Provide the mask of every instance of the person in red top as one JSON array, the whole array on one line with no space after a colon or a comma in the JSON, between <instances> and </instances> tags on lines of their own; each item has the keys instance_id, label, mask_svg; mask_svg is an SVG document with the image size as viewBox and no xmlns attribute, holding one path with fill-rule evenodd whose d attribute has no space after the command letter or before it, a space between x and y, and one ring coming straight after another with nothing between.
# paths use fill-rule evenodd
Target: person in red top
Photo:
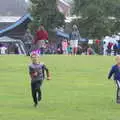
<instances>
[{"instance_id":1,"label":"person in red top","mask_svg":"<svg viewBox=\"0 0 120 120\"><path fill-rule=\"evenodd\" d=\"M100 40L97 39L96 42L97 46L98 45L100 44Z\"/></svg>"},{"instance_id":2,"label":"person in red top","mask_svg":"<svg viewBox=\"0 0 120 120\"><path fill-rule=\"evenodd\" d=\"M48 40L48 33L45 29L43 25L41 25L36 33L35 38L34 44L37 46L37 49L42 49L40 48L44 49L45 47L45 41Z\"/></svg>"}]
</instances>

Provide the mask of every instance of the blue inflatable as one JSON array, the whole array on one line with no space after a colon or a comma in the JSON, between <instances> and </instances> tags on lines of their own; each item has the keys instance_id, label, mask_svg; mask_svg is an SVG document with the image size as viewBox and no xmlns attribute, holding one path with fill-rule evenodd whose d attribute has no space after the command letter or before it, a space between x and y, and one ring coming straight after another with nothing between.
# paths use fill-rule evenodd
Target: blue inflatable
<instances>
[{"instance_id":1,"label":"blue inflatable","mask_svg":"<svg viewBox=\"0 0 120 120\"><path fill-rule=\"evenodd\" d=\"M57 32L56 30L56 34L57 36L69 39L69 34L66 33L58 30Z\"/></svg>"}]
</instances>

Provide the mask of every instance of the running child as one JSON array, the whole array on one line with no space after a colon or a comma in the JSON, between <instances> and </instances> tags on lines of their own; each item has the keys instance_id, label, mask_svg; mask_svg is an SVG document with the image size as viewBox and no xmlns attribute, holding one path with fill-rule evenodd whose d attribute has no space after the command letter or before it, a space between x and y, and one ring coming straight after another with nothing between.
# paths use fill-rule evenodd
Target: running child
<instances>
[{"instance_id":1,"label":"running child","mask_svg":"<svg viewBox=\"0 0 120 120\"><path fill-rule=\"evenodd\" d=\"M39 58L39 54L35 53L32 53L31 56L32 63L33 64L29 65L29 72L31 79L31 87L32 95L34 103L34 106L37 107L39 101L41 101L42 97L41 89L40 89L44 79L45 79L45 72L46 70L47 80L50 80L50 74L48 69L45 65L40 62Z\"/></svg>"},{"instance_id":2,"label":"running child","mask_svg":"<svg viewBox=\"0 0 120 120\"><path fill-rule=\"evenodd\" d=\"M119 105L120 103L120 56L117 56L116 59L116 64L112 66L112 67L109 73L108 78L109 79L111 79L112 75L113 76L117 86L117 99L116 97L117 100L116 101Z\"/></svg>"}]
</instances>

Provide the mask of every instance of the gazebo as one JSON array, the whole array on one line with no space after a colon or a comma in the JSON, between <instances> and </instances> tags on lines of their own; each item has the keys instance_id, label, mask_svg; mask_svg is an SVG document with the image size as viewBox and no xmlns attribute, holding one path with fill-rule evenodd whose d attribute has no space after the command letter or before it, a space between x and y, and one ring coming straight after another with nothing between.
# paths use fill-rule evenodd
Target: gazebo
<instances>
[{"instance_id":1,"label":"gazebo","mask_svg":"<svg viewBox=\"0 0 120 120\"><path fill-rule=\"evenodd\" d=\"M8 50L8 54L13 54L16 52L14 51L17 46L18 52L18 54L22 54L26 55L26 51L23 43L21 40L11 38L4 36L5 37L0 37L0 47L5 46L6 46ZM10 49L11 48L13 49Z\"/></svg>"},{"instance_id":2,"label":"gazebo","mask_svg":"<svg viewBox=\"0 0 120 120\"><path fill-rule=\"evenodd\" d=\"M2 36L6 36L17 39L21 39L24 35L27 28L28 24L31 20L30 14L28 14L28 4L27 0L1 0L0 3L0 37Z\"/></svg>"},{"instance_id":3,"label":"gazebo","mask_svg":"<svg viewBox=\"0 0 120 120\"><path fill-rule=\"evenodd\" d=\"M0 30L0 37L5 36L6 36L17 39L22 39L25 33L27 28L28 28L28 24L32 19L30 15L31 14L26 14L26 15L20 18L19 20L12 24L8 26L7 27Z\"/></svg>"}]
</instances>

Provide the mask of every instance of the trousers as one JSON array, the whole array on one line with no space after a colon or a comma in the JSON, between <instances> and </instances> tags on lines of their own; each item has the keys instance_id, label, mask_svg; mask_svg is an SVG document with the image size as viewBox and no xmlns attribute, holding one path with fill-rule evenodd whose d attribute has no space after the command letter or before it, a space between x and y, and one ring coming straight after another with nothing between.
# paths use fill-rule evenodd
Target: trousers
<instances>
[{"instance_id":1,"label":"trousers","mask_svg":"<svg viewBox=\"0 0 120 120\"><path fill-rule=\"evenodd\" d=\"M38 100L39 102L42 98L41 86L43 81L44 80L39 80L41 81L37 81L33 83L31 83L31 88L33 101L35 104L38 104Z\"/></svg>"}]
</instances>

